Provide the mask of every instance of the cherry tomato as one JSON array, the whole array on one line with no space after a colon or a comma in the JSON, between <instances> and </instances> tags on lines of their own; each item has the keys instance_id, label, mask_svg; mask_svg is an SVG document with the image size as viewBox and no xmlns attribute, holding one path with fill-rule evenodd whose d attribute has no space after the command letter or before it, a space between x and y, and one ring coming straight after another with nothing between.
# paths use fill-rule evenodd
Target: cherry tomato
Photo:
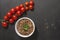
<instances>
[{"instance_id":1,"label":"cherry tomato","mask_svg":"<svg viewBox=\"0 0 60 40\"><path fill-rule=\"evenodd\" d=\"M7 22L2 22L2 27L6 28L8 26Z\"/></svg>"},{"instance_id":2,"label":"cherry tomato","mask_svg":"<svg viewBox=\"0 0 60 40\"><path fill-rule=\"evenodd\" d=\"M25 8L23 6L21 9L21 12L25 12Z\"/></svg>"},{"instance_id":3,"label":"cherry tomato","mask_svg":"<svg viewBox=\"0 0 60 40\"><path fill-rule=\"evenodd\" d=\"M16 13L18 17L19 16L21 15L21 11L17 11Z\"/></svg>"},{"instance_id":4,"label":"cherry tomato","mask_svg":"<svg viewBox=\"0 0 60 40\"><path fill-rule=\"evenodd\" d=\"M15 10L16 8L16 11L21 9L20 8L19 6L16 6Z\"/></svg>"},{"instance_id":5,"label":"cherry tomato","mask_svg":"<svg viewBox=\"0 0 60 40\"><path fill-rule=\"evenodd\" d=\"M13 20L17 20L17 16L15 15L13 15L12 18Z\"/></svg>"},{"instance_id":6,"label":"cherry tomato","mask_svg":"<svg viewBox=\"0 0 60 40\"><path fill-rule=\"evenodd\" d=\"M8 16L4 16L4 20L9 20Z\"/></svg>"},{"instance_id":7,"label":"cherry tomato","mask_svg":"<svg viewBox=\"0 0 60 40\"><path fill-rule=\"evenodd\" d=\"M32 0L28 3L31 5L34 5L34 2Z\"/></svg>"},{"instance_id":8,"label":"cherry tomato","mask_svg":"<svg viewBox=\"0 0 60 40\"><path fill-rule=\"evenodd\" d=\"M9 11L7 14L8 17L11 17L12 15Z\"/></svg>"},{"instance_id":9,"label":"cherry tomato","mask_svg":"<svg viewBox=\"0 0 60 40\"><path fill-rule=\"evenodd\" d=\"M29 2L25 2L25 5L28 6L29 6Z\"/></svg>"},{"instance_id":10,"label":"cherry tomato","mask_svg":"<svg viewBox=\"0 0 60 40\"><path fill-rule=\"evenodd\" d=\"M31 5L29 5L29 9L32 10L33 8L33 6Z\"/></svg>"},{"instance_id":11,"label":"cherry tomato","mask_svg":"<svg viewBox=\"0 0 60 40\"><path fill-rule=\"evenodd\" d=\"M15 20L11 19L10 18L9 23L14 23L14 21Z\"/></svg>"},{"instance_id":12,"label":"cherry tomato","mask_svg":"<svg viewBox=\"0 0 60 40\"><path fill-rule=\"evenodd\" d=\"M13 8L9 11L13 14L14 14L16 10Z\"/></svg>"},{"instance_id":13,"label":"cherry tomato","mask_svg":"<svg viewBox=\"0 0 60 40\"><path fill-rule=\"evenodd\" d=\"M20 8L24 7L24 5L22 4L20 4Z\"/></svg>"},{"instance_id":14,"label":"cherry tomato","mask_svg":"<svg viewBox=\"0 0 60 40\"><path fill-rule=\"evenodd\" d=\"M27 7L24 9L29 10L29 7L25 6Z\"/></svg>"}]
</instances>

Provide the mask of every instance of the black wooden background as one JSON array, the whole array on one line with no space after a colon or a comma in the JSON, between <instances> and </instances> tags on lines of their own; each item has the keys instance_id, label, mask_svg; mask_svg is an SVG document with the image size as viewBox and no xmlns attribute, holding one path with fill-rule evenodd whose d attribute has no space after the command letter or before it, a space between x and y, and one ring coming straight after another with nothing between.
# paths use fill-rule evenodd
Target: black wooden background
<instances>
[{"instance_id":1,"label":"black wooden background","mask_svg":"<svg viewBox=\"0 0 60 40\"><path fill-rule=\"evenodd\" d=\"M60 0L34 0L35 4L34 11L29 11L23 14L22 17L27 17L31 18L34 22L36 26L36 30L34 34L30 37L25 39L18 36L15 32L15 22L14 24L10 24L8 28L6 29L2 28L1 23L0 26L0 40L60 40ZM0 18L2 19L5 14L12 8L16 7L16 6L21 4L22 3L27 2L25 1L30 1L28 0L0 0Z\"/></svg>"}]
</instances>

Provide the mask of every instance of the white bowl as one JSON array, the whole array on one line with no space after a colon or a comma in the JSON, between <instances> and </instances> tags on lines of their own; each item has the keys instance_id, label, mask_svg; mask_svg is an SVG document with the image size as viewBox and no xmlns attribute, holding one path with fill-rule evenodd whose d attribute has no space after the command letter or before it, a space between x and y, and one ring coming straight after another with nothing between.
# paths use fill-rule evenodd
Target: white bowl
<instances>
[{"instance_id":1,"label":"white bowl","mask_svg":"<svg viewBox=\"0 0 60 40\"><path fill-rule=\"evenodd\" d=\"M25 38L28 38L29 37L34 33L35 29L35 25L33 21L29 18L27 17L22 17L24 18L20 18L19 21L18 19L15 25L15 30L18 36ZM19 33L17 29L17 25L20 20L22 20L23 19L27 19L31 21L33 25L33 31L28 35L23 35Z\"/></svg>"}]
</instances>

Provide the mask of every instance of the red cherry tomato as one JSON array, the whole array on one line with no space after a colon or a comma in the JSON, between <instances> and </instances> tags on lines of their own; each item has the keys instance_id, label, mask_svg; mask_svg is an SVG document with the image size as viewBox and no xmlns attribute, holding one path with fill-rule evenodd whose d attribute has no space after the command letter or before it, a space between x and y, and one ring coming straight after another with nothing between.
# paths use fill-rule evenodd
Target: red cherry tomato
<instances>
[{"instance_id":1,"label":"red cherry tomato","mask_svg":"<svg viewBox=\"0 0 60 40\"><path fill-rule=\"evenodd\" d=\"M12 15L9 11L7 14L8 17L11 17Z\"/></svg>"},{"instance_id":2,"label":"red cherry tomato","mask_svg":"<svg viewBox=\"0 0 60 40\"><path fill-rule=\"evenodd\" d=\"M26 6L25 10L26 8L26 11L29 10L29 7Z\"/></svg>"},{"instance_id":3,"label":"red cherry tomato","mask_svg":"<svg viewBox=\"0 0 60 40\"><path fill-rule=\"evenodd\" d=\"M13 14L14 14L16 10L13 8L9 11Z\"/></svg>"},{"instance_id":4,"label":"red cherry tomato","mask_svg":"<svg viewBox=\"0 0 60 40\"><path fill-rule=\"evenodd\" d=\"M9 20L8 16L4 16L4 20Z\"/></svg>"},{"instance_id":5,"label":"red cherry tomato","mask_svg":"<svg viewBox=\"0 0 60 40\"><path fill-rule=\"evenodd\" d=\"M18 6L16 6L15 10L16 8L16 11L20 10L20 7Z\"/></svg>"},{"instance_id":6,"label":"red cherry tomato","mask_svg":"<svg viewBox=\"0 0 60 40\"><path fill-rule=\"evenodd\" d=\"M34 2L32 0L28 3L31 5L34 5Z\"/></svg>"},{"instance_id":7,"label":"red cherry tomato","mask_svg":"<svg viewBox=\"0 0 60 40\"><path fill-rule=\"evenodd\" d=\"M29 9L32 10L33 8L33 6L31 5L29 5Z\"/></svg>"},{"instance_id":8,"label":"red cherry tomato","mask_svg":"<svg viewBox=\"0 0 60 40\"><path fill-rule=\"evenodd\" d=\"M29 6L29 2L25 2L25 5L28 6Z\"/></svg>"},{"instance_id":9,"label":"red cherry tomato","mask_svg":"<svg viewBox=\"0 0 60 40\"><path fill-rule=\"evenodd\" d=\"M14 21L15 20L11 19L10 18L9 23L14 23Z\"/></svg>"},{"instance_id":10,"label":"red cherry tomato","mask_svg":"<svg viewBox=\"0 0 60 40\"><path fill-rule=\"evenodd\" d=\"M25 12L25 8L23 6L21 9L21 12Z\"/></svg>"},{"instance_id":11,"label":"red cherry tomato","mask_svg":"<svg viewBox=\"0 0 60 40\"><path fill-rule=\"evenodd\" d=\"M13 15L12 18L13 20L17 20L17 16L15 15Z\"/></svg>"},{"instance_id":12,"label":"red cherry tomato","mask_svg":"<svg viewBox=\"0 0 60 40\"><path fill-rule=\"evenodd\" d=\"M6 28L8 26L7 22L2 22L2 27Z\"/></svg>"},{"instance_id":13,"label":"red cherry tomato","mask_svg":"<svg viewBox=\"0 0 60 40\"><path fill-rule=\"evenodd\" d=\"M20 8L24 7L24 5L22 4L20 4Z\"/></svg>"},{"instance_id":14,"label":"red cherry tomato","mask_svg":"<svg viewBox=\"0 0 60 40\"><path fill-rule=\"evenodd\" d=\"M16 13L18 17L19 16L21 15L21 11L17 11Z\"/></svg>"}]
</instances>

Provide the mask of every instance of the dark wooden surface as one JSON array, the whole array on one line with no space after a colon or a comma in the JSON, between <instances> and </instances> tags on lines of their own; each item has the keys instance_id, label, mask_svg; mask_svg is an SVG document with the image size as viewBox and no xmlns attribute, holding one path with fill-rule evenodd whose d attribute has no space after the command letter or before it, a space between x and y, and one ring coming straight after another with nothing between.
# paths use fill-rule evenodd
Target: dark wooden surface
<instances>
[{"instance_id":1,"label":"dark wooden surface","mask_svg":"<svg viewBox=\"0 0 60 40\"><path fill-rule=\"evenodd\" d=\"M9 29L6 29L2 28L1 23L0 25L0 40L60 40L60 0L34 0L35 4L34 11L29 11L21 16L23 17L27 17L31 18L34 22L36 26L36 31L35 32L30 38L26 38L26 39L19 37L15 32L15 28L14 30L15 26L15 22L14 24L10 24L8 28ZM4 18L2 17L12 8L18 5L27 1L30 1L28 0L0 0L0 18Z\"/></svg>"}]
</instances>

